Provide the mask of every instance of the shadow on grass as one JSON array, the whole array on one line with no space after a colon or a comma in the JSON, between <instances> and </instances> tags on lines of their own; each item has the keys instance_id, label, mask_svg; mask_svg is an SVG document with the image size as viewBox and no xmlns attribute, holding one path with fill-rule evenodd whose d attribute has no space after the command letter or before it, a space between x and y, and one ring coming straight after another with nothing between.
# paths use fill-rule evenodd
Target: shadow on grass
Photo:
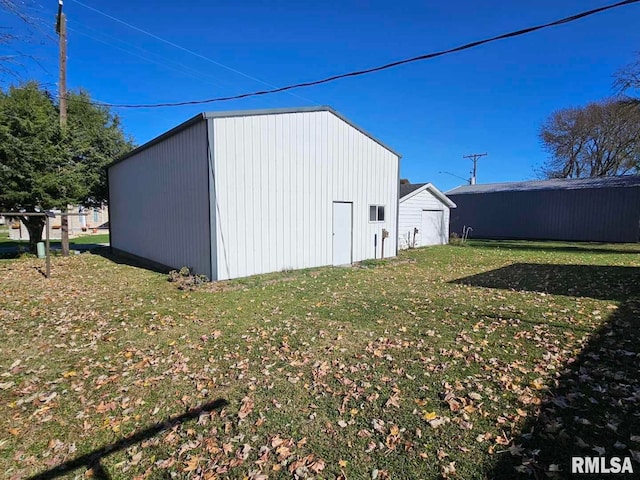
<instances>
[{"instance_id":1,"label":"shadow on grass","mask_svg":"<svg viewBox=\"0 0 640 480\"><path fill-rule=\"evenodd\" d=\"M28 254L35 255L35 252L30 251L27 243L16 245L11 245L11 242L7 242L3 243L0 243L0 259L12 259L19 258L23 255ZM105 248L101 243L74 243L73 240L70 244L70 249L73 254L80 252L80 253ZM58 242L51 242L51 246L50 246L52 255L59 255L61 252L61 244Z\"/></svg>"},{"instance_id":2,"label":"shadow on grass","mask_svg":"<svg viewBox=\"0 0 640 480\"><path fill-rule=\"evenodd\" d=\"M640 244L622 244L600 243L584 242L586 243L574 242L569 243L552 241L529 241L511 240L469 239L468 244L477 248L498 248L508 250L558 252L579 253L610 254L640 254Z\"/></svg>"},{"instance_id":3,"label":"shadow on grass","mask_svg":"<svg viewBox=\"0 0 640 480\"><path fill-rule=\"evenodd\" d=\"M218 399L192 409L181 415L170 417L163 422L155 424L145 429L134 433L118 441L66 462L58 466L29 478L29 480L47 480L67 475L80 468L91 469L93 473L92 477L101 480L109 480L109 475L101 463L106 456L134 445L157 435L163 431L169 429L174 426L197 418L200 414L220 409L229 404L225 399Z\"/></svg>"},{"instance_id":4,"label":"shadow on grass","mask_svg":"<svg viewBox=\"0 0 640 480\"><path fill-rule=\"evenodd\" d=\"M608 317L605 324L589 338L583 349L566 363L551 384L541 403L513 441L515 456L508 451L499 454L493 470L485 474L486 478L502 479L521 478L571 478L571 457L604 456L608 461L613 457L632 457L640 448L636 435L640 435L640 376L638 370L640 355L640 267L622 267L610 266L514 264L503 268L457 280L453 282L478 287L523 290L578 297L589 297L619 302L618 308ZM638 478L640 464L632 460L633 474L617 474L613 478ZM590 474L588 478L601 478Z\"/></svg>"},{"instance_id":5,"label":"shadow on grass","mask_svg":"<svg viewBox=\"0 0 640 480\"><path fill-rule=\"evenodd\" d=\"M632 295L640 295L640 267L616 266L548 264L516 263L505 267L452 281L454 283L478 287L514 290L521 290L577 297L586 297L623 302Z\"/></svg>"},{"instance_id":6,"label":"shadow on grass","mask_svg":"<svg viewBox=\"0 0 640 480\"><path fill-rule=\"evenodd\" d=\"M120 265L126 265L138 268L142 268L148 270L158 273L166 274L173 270L171 267L125 252L106 246L105 246L91 250L91 253L102 256L103 258Z\"/></svg>"}]
</instances>

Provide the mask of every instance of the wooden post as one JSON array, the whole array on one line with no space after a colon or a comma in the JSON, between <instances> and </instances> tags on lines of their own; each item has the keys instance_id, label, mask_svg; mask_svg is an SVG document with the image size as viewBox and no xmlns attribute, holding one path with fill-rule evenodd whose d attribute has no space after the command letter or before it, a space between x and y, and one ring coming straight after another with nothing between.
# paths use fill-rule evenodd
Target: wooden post
<instances>
[{"instance_id":1,"label":"wooden post","mask_svg":"<svg viewBox=\"0 0 640 480\"><path fill-rule=\"evenodd\" d=\"M62 11L63 5L63 0L58 0L58 11L56 29L59 36L59 120L62 131L63 138L65 137L67 124L67 99L66 76L67 48L66 17ZM68 218L62 215L61 222L61 251L63 256L69 256L69 239ZM67 211L66 204L63 208L63 213Z\"/></svg>"},{"instance_id":2,"label":"wooden post","mask_svg":"<svg viewBox=\"0 0 640 480\"><path fill-rule=\"evenodd\" d=\"M63 129L67 124L67 100L66 77L67 49L66 18L62 10L63 1L59 0L57 24L57 32L59 36L59 117L60 125Z\"/></svg>"}]
</instances>

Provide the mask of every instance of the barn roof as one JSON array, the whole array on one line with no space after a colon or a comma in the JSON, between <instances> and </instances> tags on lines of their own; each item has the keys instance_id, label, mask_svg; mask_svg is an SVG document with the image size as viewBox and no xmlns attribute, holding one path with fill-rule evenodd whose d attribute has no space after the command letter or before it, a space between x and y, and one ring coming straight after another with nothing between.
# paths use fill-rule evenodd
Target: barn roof
<instances>
[{"instance_id":1,"label":"barn roof","mask_svg":"<svg viewBox=\"0 0 640 480\"><path fill-rule=\"evenodd\" d=\"M563 190L582 189L605 188L635 187L640 185L640 175L626 175L624 176L600 177L577 179L555 179L535 181L512 182L484 184L466 185L455 188L446 192L447 195L472 194L502 192L530 191L537 190Z\"/></svg>"},{"instance_id":2,"label":"barn roof","mask_svg":"<svg viewBox=\"0 0 640 480\"><path fill-rule=\"evenodd\" d=\"M170 137L194 124L205 119L255 116L262 115L271 115L295 113L314 112L326 111L331 113L398 157L402 156L390 147L357 125L329 106L309 106L307 107L277 108L269 109L240 110L228 111L212 111L200 113L179 125L151 140L112 162L107 167L113 166Z\"/></svg>"},{"instance_id":3,"label":"barn roof","mask_svg":"<svg viewBox=\"0 0 640 480\"><path fill-rule=\"evenodd\" d=\"M431 183L423 183L419 184L400 184L399 201L402 202L424 190L428 190L444 204L451 208L456 208L456 204L453 202L444 194Z\"/></svg>"}]
</instances>

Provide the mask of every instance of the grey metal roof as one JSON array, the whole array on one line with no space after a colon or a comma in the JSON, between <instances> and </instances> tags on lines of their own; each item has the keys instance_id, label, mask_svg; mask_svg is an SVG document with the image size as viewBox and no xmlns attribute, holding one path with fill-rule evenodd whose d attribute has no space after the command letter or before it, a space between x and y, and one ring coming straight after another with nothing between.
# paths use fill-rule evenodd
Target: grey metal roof
<instances>
[{"instance_id":1,"label":"grey metal roof","mask_svg":"<svg viewBox=\"0 0 640 480\"><path fill-rule=\"evenodd\" d=\"M423 183L419 184L401 184L400 187L400 191L399 198L402 198L408 195L414 191L426 185L426 183Z\"/></svg>"},{"instance_id":2,"label":"grey metal roof","mask_svg":"<svg viewBox=\"0 0 640 480\"><path fill-rule=\"evenodd\" d=\"M362 133L395 155L401 158L401 155L390 147L345 117L329 106L311 106L307 107L300 107L246 110L224 111L213 111L200 113L168 131L140 146L106 166L108 168L162 141L167 138L176 134L194 124L205 119L254 116L259 115L271 115L297 113L314 112L326 111L331 113Z\"/></svg>"},{"instance_id":3,"label":"grey metal roof","mask_svg":"<svg viewBox=\"0 0 640 480\"><path fill-rule=\"evenodd\" d=\"M624 187L631 187L640 186L640 175L626 175L624 176L600 177L577 179L553 179L547 180L515 182L484 184L466 185L455 188L446 192L447 195L486 193L541 190L561 190L582 189L601 188Z\"/></svg>"},{"instance_id":4,"label":"grey metal roof","mask_svg":"<svg viewBox=\"0 0 640 480\"><path fill-rule=\"evenodd\" d=\"M424 190L428 190L429 191L444 204L451 208L456 208L456 204L431 183L423 183L421 184L401 184L400 187L399 203L401 203Z\"/></svg>"}]
</instances>

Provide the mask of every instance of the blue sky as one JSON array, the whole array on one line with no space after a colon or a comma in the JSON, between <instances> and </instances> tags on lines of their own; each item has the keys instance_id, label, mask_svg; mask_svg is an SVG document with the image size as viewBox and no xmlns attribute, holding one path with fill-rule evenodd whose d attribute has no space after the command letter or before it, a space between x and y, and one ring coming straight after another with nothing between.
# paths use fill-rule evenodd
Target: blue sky
<instances>
[{"instance_id":1,"label":"blue sky","mask_svg":"<svg viewBox=\"0 0 640 480\"><path fill-rule=\"evenodd\" d=\"M595 0L481 1L286 1L129 1L65 0L69 32L68 61L68 87L85 87L96 100L117 103L147 103L202 99L306 81L451 47L613 3ZM292 92L204 106L136 110L118 109L126 130L141 144L203 110L227 110L329 104L403 155L401 175L416 183L430 181L445 191L463 182L443 170L467 178L471 164L461 156L472 153L488 152L479 162L479 183L532 179L546 156L536 136L540 125L552 111L601 99L612 94L612 74L633 60L640 48L640 4L634 4L562 26L383 72ZM57 47L54 30L56 0L27 0L29 14L38 19L29 43L19 47L38 61L25 61L19 72L24 79L35 78L55 91L57 79ZM184 48L179 49L110 18L106 14ZM0 24L22 29L16 20L3 15Z\"/></svg>"}]
</instances>

